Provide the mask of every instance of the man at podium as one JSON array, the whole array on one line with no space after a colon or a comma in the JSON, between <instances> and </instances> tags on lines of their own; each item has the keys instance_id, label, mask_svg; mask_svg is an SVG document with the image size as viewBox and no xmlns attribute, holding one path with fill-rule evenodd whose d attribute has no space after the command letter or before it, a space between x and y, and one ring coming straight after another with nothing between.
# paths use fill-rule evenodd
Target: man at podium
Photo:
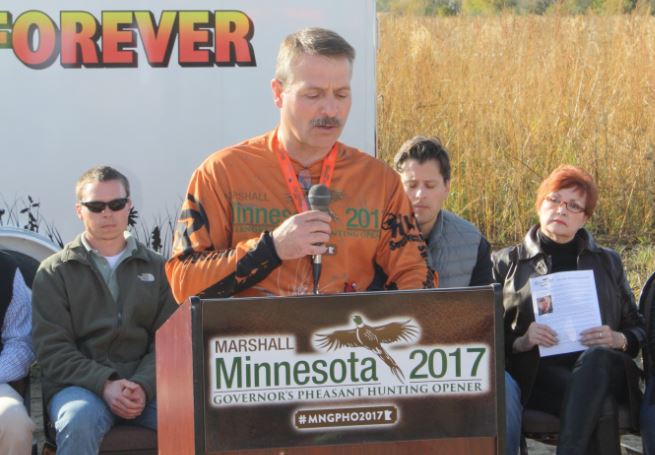
<instances>
[{"instance_id":1,"label":"man at podium","mask_svg":"<svg viewBox=\"0 0 655 455\"><path fill-rule=\"evenodd\" d=\"M280 112L279 125L272 131L214 153L193 173L177 225L172 256L165 267L175 297L180 303L193 294L208 297L290 295L366 290L373 281L376 265L386 272L386 289L412 289L434 287L435 276L426 263L426 248L414 219L411 206L396 173L379 160L337 141L348 117L352 101L350 84L355 53L351 45L335 32L318 28L306 28L290 35L282 42L277 59L275 78L271 82L273 99ZM319 209L304 197L313 185L321 185L327 202Z\"/></svg>"}]
</instances>

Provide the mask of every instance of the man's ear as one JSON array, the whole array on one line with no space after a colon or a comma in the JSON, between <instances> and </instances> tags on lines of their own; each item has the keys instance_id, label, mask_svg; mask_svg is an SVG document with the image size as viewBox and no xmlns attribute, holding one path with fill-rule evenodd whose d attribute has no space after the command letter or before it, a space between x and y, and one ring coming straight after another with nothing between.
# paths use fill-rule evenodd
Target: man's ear
<instances>
[{"instance_id":1,"label":"man's ear","mask_svg":"<svg viewBox=\"0 0 655 455\"><path fill-rule=\"evenodd\" d=\"M77 216L80 220L82 220L82 216L81 212L82 208L81 204L78 201L75 205L75 208Z\"/></svg>"},{"instance_id":2,"label":"man's ear","mask_svg":"<svg viewBox=\"0 0 655 455\"><path fill-rule=\"evenodd\" d=\"M271 86L274 102L278 108L282 108L283 104L283 98L284 88L281 82L276 79L271 79Z\"/></svg>"}]
</instances>

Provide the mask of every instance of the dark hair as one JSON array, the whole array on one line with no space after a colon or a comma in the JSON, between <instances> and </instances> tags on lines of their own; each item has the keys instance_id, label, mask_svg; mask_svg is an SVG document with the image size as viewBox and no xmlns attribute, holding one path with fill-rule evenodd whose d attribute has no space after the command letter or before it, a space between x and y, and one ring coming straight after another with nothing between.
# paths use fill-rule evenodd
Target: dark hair
<instances>
[{"instance_id":1,"label":"dark hair","mask_svg":"<svg viewBox=\"0 0 655 455\"><path fill-rule=\"evenodd\" d=\"M290 68L292 63L295 58L301 55L313 55L334 58L345 57L352 66L355 56L355 50L345 39L335 32L327 29L313 27L311 28L305 28L287 36L280 45L276 63L275 78L281 83L287 82L290 76Z\"/></svg>"},{"instance_id":2,"label":"dark hair","mask_svg":"<svg viewBox=\"0 0 655 455\"><path fill-rule=\"evenodd\" d=\"M434 137L415 136L403 143L394 158L394 166L397 171L401 172L404 164L407 160L415 160L422 164L429 160L435 160L439 165L440 172L445 183L450 182L451 174L450 158L447 151L438 138Z\"/></svg>"},{"instance_id":3,"label":"dark hair","mask_svg":"<svg viewBox=\"0 0 655 455\"><path fill-rule=\"evenodd\" d=\"M85 185L92 182L103 182L117 180L121 182L126 192L126 197L130 197L130 187L128 179L121 173L112 167L106 166L98 166L90 169L85 172L78 178L75 188L77 201L81 201L82 192Z\"/></svg>"},{"instance_id":4,"label":"dark hair","mask_svg":"<svg viewBox=\"0 0 655 455\"><path fill-rule=\"evenodd\" d=\"M540 184L535 201L535 207L538 213L544 200L548 194L567 188L574 188L586 197L585 208L585 213L588 217L592 216L598 200L598 189L591 175L581 168L569 165L560 165Z\"/></svg>"}]
</instances>

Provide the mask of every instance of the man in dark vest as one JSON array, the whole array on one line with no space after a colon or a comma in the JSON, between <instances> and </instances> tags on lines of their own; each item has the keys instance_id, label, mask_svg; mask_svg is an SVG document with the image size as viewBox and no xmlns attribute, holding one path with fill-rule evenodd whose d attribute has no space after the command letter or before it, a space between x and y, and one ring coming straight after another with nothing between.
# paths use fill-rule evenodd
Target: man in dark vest
<instances>
[{"instance_id":1,"label":"man in dark vest","mask_svg":"<svg viewBox=\"0 0 655 455\"><path fill-rule=\"evenodd\" d=\"M433 270L437 271L440 278L439 287L462 287L491 284L493 282L489 243L475 226L466 220L442 208L450 192L451 170L449 155L439 139L417 136L403 143L394 159L394 167L400 175L405 190L411 201L419 229L428 246L428 261ZM520 446L522 409L520 401L520 391L514 379L506 371L505 375L506 413L506 454L517 455Z\"/></svg>"},{"instance_id":2,"label":"man in dark vest","mask_svg":"<svg viewBox=\"0 0 655 455\"><path fill-rule=\"evenodd\" d=\"M34 426L23 404L23 399L10 383L21 379L28 375L30 366L34 359L31 342L31 299L30 292L14 260L7 254L0 251L0 326L2 330L0 345L0 452L4 455L22 455L30 453Z\"/></svg>"},{"instance_id":3,"label":"man in dark vest","mask_svg":"<svg viewBox=\"0 0 655 455\"><path fill-rule=\"evenodd\" d=\"M131 207L129 183L124 175L109 166L91 168L79 178L76 187L76 211L84 226L84 232L65 246L62 251L44 260L37 273L33 284L34 320L33 337L38 360L41 366L44 401L56 429L57 455L84 455L97 453L104 436L115 423L132 424L156 429L154 334L156 330L176 308L164 271L164 259L148 249L127 232L129 211Z\"/></svg>"}]
</instances>

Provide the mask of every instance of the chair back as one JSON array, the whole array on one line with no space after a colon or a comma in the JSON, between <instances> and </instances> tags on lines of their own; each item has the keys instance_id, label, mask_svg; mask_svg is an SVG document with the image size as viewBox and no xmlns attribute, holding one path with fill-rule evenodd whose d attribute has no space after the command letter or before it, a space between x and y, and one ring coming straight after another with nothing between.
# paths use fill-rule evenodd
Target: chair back
<instances>
[{"instance_id":1,"label":"chair back","mask_svg":"<svg viewBox=\"0 0 655 455\"><path fill-rule=\"evenodd\" d=\"M26 254L14 250L2 249L1 251L9 255L15 261L22 276L27 286L31 289L34 277L41 262Z\"/></svg>"}]
</instances>

